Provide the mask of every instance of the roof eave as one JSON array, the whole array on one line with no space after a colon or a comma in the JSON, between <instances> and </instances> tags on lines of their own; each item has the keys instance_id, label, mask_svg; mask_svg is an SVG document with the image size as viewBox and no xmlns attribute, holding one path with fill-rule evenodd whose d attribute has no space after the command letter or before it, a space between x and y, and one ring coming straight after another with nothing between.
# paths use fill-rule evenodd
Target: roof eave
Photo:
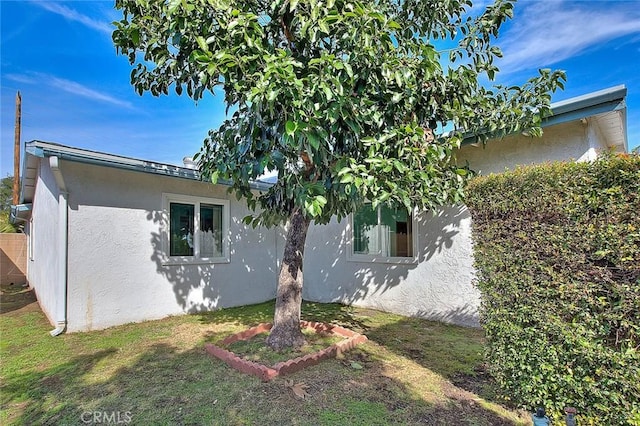
<instances>
[{"instance_id":1,"label":"roof eave","mask_svg":"<svg viewBox=\"0 0 640 426\"><path fill-rule=\"evenodd\" d=\"M48 142L38 141L31 141L26 144L26 148L27 156L42 158L55 156L63 160L71 161L80 163L114 168L131 171L181 178L198 181L203 181L200 173L196 170L184 167L148 161L127 157L93 151L69 147L62 145ZM251 188L260 191L266 191L273 185L264 182L251 182ZM231 187L231 182L222 180L216 183Z\"/></svg>"},{"instance_id":2,"label":"roof eave","mask_svg":"<svg viewBox=\"0 0 640 426\"><path fill-rule=\"evenodd\" d=\"M605 89L551 104L552 115L543 119L541 124L543 128L555 125L574 121L595 116L599 114L616 111L620 112L624 132L622 144L626 153L628 149L626 115L626 101L627 89L625 85L620 85ZM477 142L477 137L474 135L469 135L463 140L462 145L467 145Z\"/></svg>"}]
</instances>

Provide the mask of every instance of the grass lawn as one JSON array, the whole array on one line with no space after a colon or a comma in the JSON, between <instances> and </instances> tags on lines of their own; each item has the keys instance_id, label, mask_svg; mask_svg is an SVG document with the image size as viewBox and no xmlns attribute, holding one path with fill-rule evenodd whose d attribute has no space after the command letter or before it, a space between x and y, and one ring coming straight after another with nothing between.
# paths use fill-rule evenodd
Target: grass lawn
<instances>
[{"instance_id":1,"label":"grass lawn","mask_svg":"<svg viewBox=\"0 0 640 426\"><path fill-rule=\"evenodd\" d=\"M107 330L50 337L48 331L52 328L28 292L3 288L0 322L0 357L1 401L0 424L80 424L96 415L140 425L164 424L169 425L384 425L388 424L479 425L530 424L529 414L508 410L491 401L491 385L482 370L483 335L481 330L469 329L374 311L331 304L304 303L303 319L335 323L366 334L370 340L339 359L329 360L300 372L265 383L254 377L241 374L205 353L203 343L216 341L261 322L270 322L274 306L270 303L114 327ZM288 380L307 385L308 397L299 400L293 393Z\"/></svg>"}]
</instances>

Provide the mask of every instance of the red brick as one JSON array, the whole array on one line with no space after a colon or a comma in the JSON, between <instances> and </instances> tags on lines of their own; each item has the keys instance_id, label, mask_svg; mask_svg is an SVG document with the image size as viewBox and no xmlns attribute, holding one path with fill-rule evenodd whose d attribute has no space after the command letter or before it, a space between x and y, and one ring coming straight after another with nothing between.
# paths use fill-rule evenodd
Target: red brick
<instances>
[{"instance_id":1,"label":"red brick","mask_svg":"<svg viewBox=\"0 0 640 426\"><path fill-rule=\"evenodd\" d=\"M300 321L301 327L309 328L321 333L330 333L347 338L346 339L320 351L290 360L278 363L271 368L264 365L243 359L231 352L215 345L209 343L205 344L205 348L208 353L224 362L233 368L245 374L249 374L258 377L264 381L268 381L279 375L289 374L317 364L323 360L335 357L336 353L346 351L367 340L366 336L354 332L341 327L323 323ZM240 340L247 340L258 334L268 331L273 327L271 323L263 323L244 331L230 336L221 341L220 345L227 345Z\"/></svg>"}]
</instances>

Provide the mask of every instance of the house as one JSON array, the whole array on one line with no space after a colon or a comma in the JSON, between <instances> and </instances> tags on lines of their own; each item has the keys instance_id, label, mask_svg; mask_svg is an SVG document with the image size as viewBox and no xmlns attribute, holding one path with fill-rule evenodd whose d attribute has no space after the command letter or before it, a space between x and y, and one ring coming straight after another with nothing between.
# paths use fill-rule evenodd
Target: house
<instances>
[{"instance_id":1,"label":"house","mask_svg":"<svg viewBox=\"0 0 640 426\"><path fill-rule=\"evenodd\" d=\"M26 143L20 203L12 208L13 219L25 221L28 238L28 279L54 328L51 333L84 331L185 313L261 302L274 298L284 242L284 229L248 228L241 221L249 212L244 202L228 194L226 185L205 183L191 166L174 166L38 141ZM384 207L376 209L366 208L339 222L335 220L326 225L312 225L308 233L304 270L304 299L313 301L345 303L472 326L478 323L479 294L473 285L474 273L470 215L464 206L449 206L434 212L416 212L412 215ZM591 160L604 150L626 152L626 87L620 86L553 104L554 115L544 121L544 135L540 140L517 134L479 146L467 143L458 151L458 159L483 173L499 172L517 165L556 160ZM255 181L254 191L268 189L268 183Z\"/></svg>"}]
</instances>

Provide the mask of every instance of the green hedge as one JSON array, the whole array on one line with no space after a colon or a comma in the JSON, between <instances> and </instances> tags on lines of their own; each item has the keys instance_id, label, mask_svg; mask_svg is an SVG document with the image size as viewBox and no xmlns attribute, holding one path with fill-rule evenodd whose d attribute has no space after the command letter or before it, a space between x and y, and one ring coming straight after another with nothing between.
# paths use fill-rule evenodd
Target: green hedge
<instances>
[{"instance_id":1,"label":"green hedge","mask_svg":"<svg viewBox=\"0 0 640 426\"><path fill-rule=\"evenodd\" d=\"M488 339L486 358L491 372L500 386L504 397L529 410L543 405L558 421L564 406L575 406L579 413L579 424L640 424L640 157L636 155L606 156L592 163L559 163L523 168L497 175L475 178L467 187L467 202L472 214L478 284L482 294L481 320Z\"/></svg>"}]
</instances>

